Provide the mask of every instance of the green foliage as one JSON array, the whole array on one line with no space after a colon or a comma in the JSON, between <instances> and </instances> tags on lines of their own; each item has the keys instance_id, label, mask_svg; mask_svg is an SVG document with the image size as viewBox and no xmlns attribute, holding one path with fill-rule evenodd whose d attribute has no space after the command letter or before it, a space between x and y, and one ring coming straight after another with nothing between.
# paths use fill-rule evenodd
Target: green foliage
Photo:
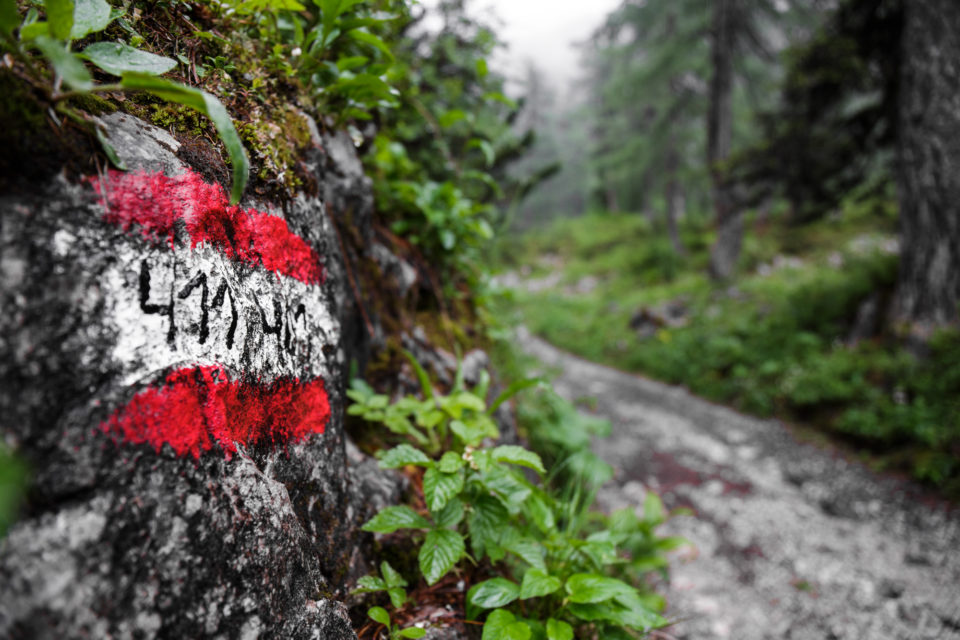
<instances>
[{"instance_id":1,"label":"green foliage","mask_svg":"<svg viewBox=\"0 0 960 640\"><path fill-rule=\"evenodd\" d=\"M363 577L358 580L357 587L351 593L355 594L374 593L382 591L386 592L393 608L401 608L407 600L407 594L403 587L407 586L407 581L385 560L381 565L381 577L373 575Z\"/></svg>"},{"instance_id":2,"label":"green foliage","mask_svg":"<svg viewBox=\"0 0 960 640\"><path fill-rule=\"evenodd\" d=\"M423 638L426 634L426 630L419 627L409 627L402 629L395 625L393 625L388 612L381 607L376 606L368 609L368 616L388 629L390 640Z\"/></svg>"},{"instance_id":3,"label":"green foliage","mask_svg":"<svg viewBox=\"0 0 960 640\"><path fill-rule=\"evenodd\" d=\"M94 125L66 104L69 99L100 92L123 91L146 91L167 101L188 106L203 114L212 121L225 145L233 167L232 203L239 201L246 184L249 165L244 149L231 119L224 106L207 92L156 77L173 69L178 64L174 60L142 51L121 42L94 42L79 53L70 50L75 42L104 31L111 22L124 14L124 10L115 10L104 0L48 0L43 4L47 20L38 22L35 13L29 13L19 25L19 38L14 35L19 14L14 0L3 0L2 44L4 48L23 62L29 74L29 81L43 89L52 103L66 115L84 124ZM88 61L108 73L121 78L119 83L103 85L95 83L84 61ZM54 73L50 78L34 62L34 49L39 51ZM116 154L99 131L95 129L107 155L115 164L120 164ZM72 91L62 91L61 85L65 85Z\"/></svg>"},{"instance_id":4,"label":"green foliage","mask_svg":"<svg viewBox=\"0 0 960 640\"><path fill-rule=\"evenodd\" d=\"M419 569L428 585L434 584L468 558L492 576L473 584L467 592L468 617L476 617L491 609L484 626L483 638L571 638L575 627L591 628L602 635L605 630L630 629L643 632L666 623L658 614L663 602L611 573L642 583L644 571L665 566L663 550L671 547L670 539L655 538L652 530L663 521L662 509L647 508L643 517L616 515L616 523L594 515L595 532L587 528L587 500L569 495L558 498L543 487L547 468L538 454L518 445L491 445L498 432L490 416L494 406L532 383L514 384L488 407L486 377L472 391L463 388L460 378L447 395L437 391L417 366L425 400L405 396L392 403L356 380L350 394L355 403L348 412L385 425L394 433L409 440L378 454L381 468L422 468L422 486L427 512L422 514L405 505L387 507L363 526L366 531L385 534L408 529L419 542ZM360 587L370 590L388 590L387 570L382 578L366 577ZM628 546L629 560L618 553L620 543Z\"/></svg>"},{"instance_id":5,"label":"green foliage","mask_svg":"<svg viewBox=\"0 0 960 640\"><path fill-rule=\"evenodd\" d=\"M559 289L590 275L600 283L591 293L576 295L554 289L533 294L519 293L514 297L528 327L558 345L588 358L685 386L698 394L759 415L775 415L824 428L881 457L878 463L910 468L919 477L952 493L960 489L960 453L953 444L960 438L958 337L949 330L932 340L923 359L907 353L894 339L881 337L850 343L847 338L861 305L873 295L880 304L893 288L897 272L897 258L880 250L893 230L889 199L856 195L843 203L843 216L798 228L781 218L768 219L764 234L747 237L742 265L753 272L740 278L728 292L716 292L701 271L709 240L708 232L691 223L683 230L690 255L680 260L671 281L659 265L642 257L658 239L639 216L598 216L566 221L532 235L518 251L522 262L535 263L537 254L548 253L564 264ZM668 302L681 304L687 311L686 323L638 337L629 322L639 308L655 308ZM522 426L529 410L534 423L547 410L527 399L517 407ZM533 430L530 442L546 453L551 445ZM548 437L556 437L563 429L547 429ZM630 242L615 243L614 238L630 238Z\"/></svg>"},{"instance_id":6,"label":"green foliage","mask_svg":"<svg viewBox=\"0 0 960 640\"><path fill-rule=\"evenodd\" d=\"M4 446L0 443L0 540L5 535L7 530L16 519L21 501L27 485L27 468L25 464Z\"/></svg>"}]
</instances>

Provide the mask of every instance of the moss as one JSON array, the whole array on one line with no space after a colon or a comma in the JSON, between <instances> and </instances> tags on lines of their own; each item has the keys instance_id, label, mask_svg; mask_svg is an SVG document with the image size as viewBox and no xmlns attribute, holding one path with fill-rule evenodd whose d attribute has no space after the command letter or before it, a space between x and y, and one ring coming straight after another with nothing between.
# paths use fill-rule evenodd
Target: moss
<instances>
[{"instance_id":1,"label":"moss","mask_svg":"<svg viewBox=\"0 0 960 640\"><path fill-rule=\"evenodd\" d=\"M310 129L303 115L290 105L283 105L272 109L265 113L259 108L250 114L250 120L239 124L238 130L242 138L256 156L252 159L258 163L257 175L261 180L278 182L287 189L294 189L301 186L302 182L295 169L300 156L300 152L311 143Z\"/></svg>"}]
</instances>

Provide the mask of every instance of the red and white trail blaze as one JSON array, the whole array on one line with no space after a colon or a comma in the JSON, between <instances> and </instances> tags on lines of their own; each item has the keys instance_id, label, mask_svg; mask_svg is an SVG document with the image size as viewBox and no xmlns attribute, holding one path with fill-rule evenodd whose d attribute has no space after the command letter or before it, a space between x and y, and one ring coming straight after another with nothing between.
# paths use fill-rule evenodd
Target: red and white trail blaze
<instances>
[{"instance_id":1,"label":"red and white trail blaze","mask_svg":"<svg viewBox=\"0 0 960 640\"><path fill-rule=\"evenodd\" d=\"M102 430L130 444L149 444L158 452L168 443L179 456L192 455L196 457L218 445L228 456L237 451L237 445L282 444L300 441L311 435L323 433L330 415L328 397L322 380L318 379L303 383L297 380L281 379L266 383L231 380L222 369L211 365L179 369L169 374L161 385L152 386L136 394L127 405L115 411L111 417L101 425Z\"/></svg>"},{"instance_id":2,"label":"red and white trail blaze","mask_svg":"<svg viewBox=\"0 0 960 640\"><path fill-rule=\"evenodd\" d=\"M165 240L173 247L177 222L182 220L191 239L191 248L207 244L234 260L294 278L309 285L322 284L324 275L320 258L306 242L290 230L284 219L252 209L246 209L230 204L226 194L219 185L207 183L193 171L171 177L162 174L128 173L111 170L104 180L91 179L97 191L104 199L106 208L105 220L129 230L136 226L146 239Z\"/></svg>"},{"instance_id":3,"label":"red and white trail blaze","mask_svg":"<svg viewBox=\"0 0 960 640\"><path fill-rule=\"evenodd\" d=\"M119 344L134 343L148 372L176 367L160 382L141 390L100 425L101 431L127 444L148 444L159 452L167 444L179 455L197 457L217 447L229 458L241 446L268 445L281 446L323 433L330 416L329 401L316 359L323 356L306 342L318 340L329 319L319 288L325 279L320 255L280 217L231 205L222 188L189 171L178 176L110 171L104 178L90 178L106 209L103 219L156 244L163 243L173 252L174 272L193 279L183 283L169 277L151 284L151 271L166 273L156 260L144 258L139 268L139 290L122 293L130 301L123 307L138 314L119 323L123 333ZM184 327L195 322L199 328L194 344L182 336ZM189 236L189 250L177 243L178 226ZM257 357L243 357L242 349L253 350ZM158 322L166 322L166 331L156 333ZM278 276L264 281L263 269ZM185 361L206 363L183 367ZM241 372L231 379L226 370Z\"/></svg>"}]
</instances>

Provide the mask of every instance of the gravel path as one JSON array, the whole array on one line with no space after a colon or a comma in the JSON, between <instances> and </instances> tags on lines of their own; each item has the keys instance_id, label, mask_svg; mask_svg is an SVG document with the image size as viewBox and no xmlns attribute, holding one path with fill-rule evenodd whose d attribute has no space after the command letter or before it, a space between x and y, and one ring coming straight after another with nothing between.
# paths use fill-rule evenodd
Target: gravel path
<instances>
[{"instance_id":1,"label":"gravel path","mask_svg":"<svg viewBox=\"0 0 960 640\"><path fill-rule=\"evenodd\" d=\"M751 418L696 398L686 391L580 360L523 331L518 341L526 351L562 372L556 380L557 391L569 399L595 397L598 414L612 421L613 433L594 447L616 470L615 480L602 490L599 499L604 510L641 505L646 486L660 493L668 507L690 506L697 517L675 517L663 530L689 538L696 548L674 558L667 593L670 619L677 620L664 637L703 640L721 639L864 640L933 639L960 640L960 509L949 510L900 479L877 475L831 451L798 442L781 423Z\"/></svg>"}]
</instances>

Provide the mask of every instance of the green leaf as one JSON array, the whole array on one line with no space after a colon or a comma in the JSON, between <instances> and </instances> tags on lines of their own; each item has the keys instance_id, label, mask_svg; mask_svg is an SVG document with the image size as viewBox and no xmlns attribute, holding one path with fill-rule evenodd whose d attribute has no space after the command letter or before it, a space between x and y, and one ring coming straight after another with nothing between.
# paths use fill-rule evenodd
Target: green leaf
<instances>
[{"instance_id":1,"label":"green leaf","mask_svg":"<svg viewBox=\"0 0 960 640\"><path fill-rule=\"evenodd\" d=\"M100 32L108 26L111 20L111 6L104 0L76 0L73 16L73 22L70 34L71 40L79 40L92 33Z\"/></svg>"},{"instance_id":2,"label":"green leaf","mask_svg":"<svg viewBox=\"0 0 960 640\"><path fill-rule=\"evenodd\" d=\"M213 123L219 134L229 155L233 170L233 182L231 196L231 205L239 202L248 180L249 164L242 142L225 107L215 97L204 91L143 73L135 72L125 72L122 77L121 84L125 89L146 91L162 99L188 106L207 116Z\"/></svg>"},{"instance_id":3,"label":"green leaf","mask_svg":"<svg viewBox=\"0 0 960 640\"><path fill-rule=\"evenodd\" d=\"M586 604L578 603L572 603L568 605L567 610L574 615L582 620L590 622L597 621L608 621L622 626L626 626L645 631L655 627L665 626L666 622L660 615L641 609L635 609L612 602Z\"/></svg>"},{"instance_id":4,"label":"green leaf","mask_svg":"<svg viewBox=\"0 0 960 640\"><path fill-rule=\"evenodd\" d=\"M20 34L20 40L26 42L32 40L39 36L50 36L50 26L48 22L35 22L21 27Z\"/></svg>"},{"instance_id":5,"label":"green leaf","mask_svg":"<svg viewBox=\"0 0 960 640\"><path fill-rule=\"evenodd\" d=\"M553 618L548 618L546 626L546 631L548 640L573 640L574 636L572 627L566 622L557 620Z\"/></svg>"},{"instance_id":6,"label":"green leaf","mask_svg":"<svg viewBox=\"0 0 960 640\"><path fill-rule=\"evenodd\" d=\"M58 41L46 36L39 36L33 41L63 80L66 85L72 89L82 91L90 90L93 86L93 79L81 60L74 54L67 51L62 42Z\"/></svg>"},{"instance_id":7,"label":"green leaf","mask_svg":"<svg viewBox=\"0 0 960 640\"><path fill-rule=\"evenodd\" d=\"M408 350L402 350L403 355L406 357L411 364L420 383L424 396L429 399L434 399L434 394L433 389L428 376L426 372L420 364Z\"/></svg>"},{"instance_id":8,"label":"green leaf","mask_svg":"<svg viewBox=\"0 0 960 640\"><path fill-rule=\"evenodd\" d=\"M174 60L139 50L122 43L114 42L97 42L85 48L82 56L105 71L114 75L121 76L124 72L133 71L154 75L158 75L168 72L178 64Z\"/></svg>"},{"instance_id":9,"label":"green leaf","mask_svg":"<svg viewBox=\"0 0 960 640\"><path fill-rule=\"evenodd\" d=\"M439 513L435 514L434 518L437 527L449 528L457 524L462 520L464 513L464 509L463 502L458 498L452 498Z\"/></svg>"},{"instance_id":10,"label":"green leaf","mask_svg":"<svg viewBox=\"0 0 960 640\"><path fill-rule=\"evenodd\" d=\"M664 520L664 510L662 502L659 496L655 493L651 491L647 491L644 503L644 520L649 524L655 526L661 524Z\"/></svg>"},{"instance_id":11,"label":"green leaf","mask_svg":"<svg viewBox=\"0 0 960 640\"><path fill-rule=\"evenodd\" d=\"M475 557L479 560L488 549L494 548L504 527L508 522L509 514L501 502L493 497L481 496L472 501L472 509L468 517L467 523L472 549Z\"/></svg>"},{"instance_id":12,"label":"green leaf","mask_svg":"<svg viewBox=\"0 0 960 640\"><path fill-rule=\"evenodd\" d=\"M520 593L520 587L515 583L503 578L494 578L476 584L469 589L467 596L467 601L474 606L490 609L503 607L517 599Z\"/></svg>"},{"instance_id":13,"label":"green leaf","mask_svg":"<svg viewBox=\"0 0 960 640\"><path fill-rule=\"evenodd\" d=\"M423 490L428 508L433 512L438 511L444 507L450 499L458 494L463 488L464 481L463 476L459 472L453 473L444 473L435 468L428 468L423 479Z\"/></svg>"},{"instance_id":14,"label":"green leaf","mask_svg":"<svg viewBox=\"0 0 960 640\"><path fill-rule=\"evenodd\" d=\"M423 638L426 634L426 630L422 628L416 627L409 627L400 631L397 635L401 638L412 638L410 639Z\"/></svg>"},{"instance_id":15,"label":"green leaf","mask_svg":"<svg viewBox=\"0 0 960 640\"><path fill-rule=\"evenodd\" d=\"M405 505L385 507L361 528L365 531L379 533L392 533L400 529L426 529L431 527L430 522Z\"/></svg>"},{"instance_id":16,"label":"green leaf","mask_svg":"<svg viewBox=\"0 0 960 640\"><path fill-rule=\"evenodd\" d=\"M406 586L407 582L400 573L395 570L387 561L381 562L381 574L383 575L386 586L395 587Z\"/></svg>"},{"instance_id":17,"label":"green leaf","mask_svg":"<svg viewBox=\"0 0 960 640\"><path fill-rule=\"evenodd\" d=\"M552 531L556 528L556 519L553 511L543 498L535 493L524 503L525 510L527 514L541 531L546 534Z\"/></svg>"},{"instance_id":18,"label":"green leaf","mask_svg":"<svg viewBox=\"0 0 960 640\"><path fill-rule=\"evenodd\" d=\"M521 584L520 593L520 599L527 599L547 595L556 591L562 586L562 582L559 578L549 575L543 570L536 568L531 568L525 573Z\"/></svg>"},{"instance_id":19,"label":"green leaf","mask_svg":"<svg viewBox=\"0 0 960 640\"><path fill-rule=\"evenodd\" d=\"M516 511L530 496L532 492L528 486L505 467L495 466L482 476L481 481L485 487L496 494L500 495L511 511Z\"/></svg>"},{"instance_id":20,"label":"green leaf","mask_svg":"<svg viewBox=\"0 0 960 640\"><path fill-rule=\"evenodd\" d=\"M387 589L387 592L392 605L395 608L401 608L406 601L406 592L401 587L392 587Z\"/></svg>"},{"instance_id":21,"label":"green leaf","mask_svg":"<svg viewBox=\"0 0 960 640\"><path fill-rule=\"evenodd\" d=\"M537 378L516 381L509 385L506 390L499 394L493 403L487 411L491 416L499 407L499 406L522 390L541 384L541 380Z\"/></svg>"},{"instance_id":22,"label":"green leaf","mask_svg":"<svg viewBox=\"0 0 960 640\"><path fill-rule=\"evenodd\" d=\"M95 134L104 152L112 164L119 170L126 170L127 168L125 164L117 153L115 149L109 141L104 133L99 126L95 126Z\"/></svg>"},{"instance_id":23,"label":"green leaf","mask_svg":"<svg viewBox=\"0 0 960 640\"><path fill-rule=\"evenodd\" d=\"M487 61L483 58L477 58L475 65L477 73L480 78L485 78L488 74L488 66Z\"/></svg>"},{"instance_id":24,"label":"green leaf","mask_svg":"<svg viewBox=\"0 0 960 640\"><path fill-rule=\"evenodd\" d=\"M463 555L465 551L465 546L463 538L459 533L448 529L434 529L428 532L419 553L419 564L421 572L429 585L433 585L451 569Z\"/></svg>"},{"instance_id":25,"label":"green leaf","mask_svg":"<svg viewBox=\"0 0 960 640\"><path fill-rule=\"evenodd\" d=\"M461 455L459 455L455 452L451 451L446 451L439 461L437 467L441 472L448 473L452 473L457 471L466 464Z\"/></svg>"},{"instance_id":26,"label":"green leaf","mask_svg":"<svg viewBox=\"0 0 960 640\"><path fill-rule=\"evenodd\" d=\"M47 17L47 22L49 26L49 33L51 37L60 40L66 40L70 37L74 22L74 18L75 6L73 0L45 0L44 5Z\"/></svg>"},{"instance_id":27,"label":"green leaf","mask_svg":"<svg viewBox=\"0 0 960 640\"><path fill-rule=\"evenodd\" d=\"M409 465L414 465L428 467L433 465L433 461L428 458L423 452L408 444L402 444L385 452L378 452L379 462L379 467L383 469L394 469L403 467Z\"/></svg>"},{"instance_id":28,"label":"green leaf","mask_svg":"<svg viewBox=\"0 0 960 640\"><path fill-rule=\"evenodd\" d=\"M520 557L533 567L545 570L546 568L544 560L545 550L542 545L532 538L519 538L504 545L507 550L514 553Z\"/></svg>"},{"instance_id":29,"label":"green leaf","mask_svg":"<svg viewBox=\"0 0 960 640\"><path fill-rule=\"evenodd\" d=\"M494 460L524 466L532 469L541 473L545 473L546 471L539 455L522 447L514 445L501 445L493 449L492 454Z\"/></svg>"},{"instance_id":30,"label":"green leaf","mask_svg":"<svg viewBox=\"0 0 960 640\"><path fill-rule=\"evenodd\" d=\"M0 33L6 36L11 36L14 30L20 25L21 20L17 7L16 0L0 0Z\"/></svg>"},{"instance_id":31,"label":"green leaf","mask_svg":"<svg viewBox=\"0 0 960 640\"><path fill-rule=\"evenodd\" d=\"M352 591L352 593L366 593L385 590L387 587L386 583L380 578L372 575L368 575L360 578L357 582L357 588Z\"/></svg>"},{"instance_id":32,"label":"green leaf","mask_svg":"<svg viewBox=\"0 0 960 640\"><path fill-rule=\"evenodd\" d=\"M389 46L380 38L368 32L358 29L348 31L347 35L359 42L372 46L381 52L388 60L393 61L394 56Z\"/></svg>"},{"instance_id":33,"label":"green leaf","mask_svg":"<svg viewBox=\"0 0 960 640\"><path fill-rule=\"evenodd\" d=\"M368 610L368 616L375 621L385 626L390 627L390 617L386 610L381 607L373 607Z\"/></svg>"},{"instance_id":34,"label":"green leaf","mask_svg":"<svg viewBox=\"0 0 960 640\"><path fill-rule=\"evenodd\" d=\"M504 609L499 609L490 613L483 627L482 640L528 640L531 636L531 631L529 626L525 622L516 620L515 615Z\"/></svg>"},{"instance_id":35,"label":"green leaf","mask_svg":"<svg viewBox=\"0 0 960 640\"><path fill-rule=\"evenodd\" d=\"M636 593L633 587L619 580L596 574L577 573L569 577L565 587L571 602L578 603L594 603L603 602L624 594Z\"/></svg>"}]
</instances>

